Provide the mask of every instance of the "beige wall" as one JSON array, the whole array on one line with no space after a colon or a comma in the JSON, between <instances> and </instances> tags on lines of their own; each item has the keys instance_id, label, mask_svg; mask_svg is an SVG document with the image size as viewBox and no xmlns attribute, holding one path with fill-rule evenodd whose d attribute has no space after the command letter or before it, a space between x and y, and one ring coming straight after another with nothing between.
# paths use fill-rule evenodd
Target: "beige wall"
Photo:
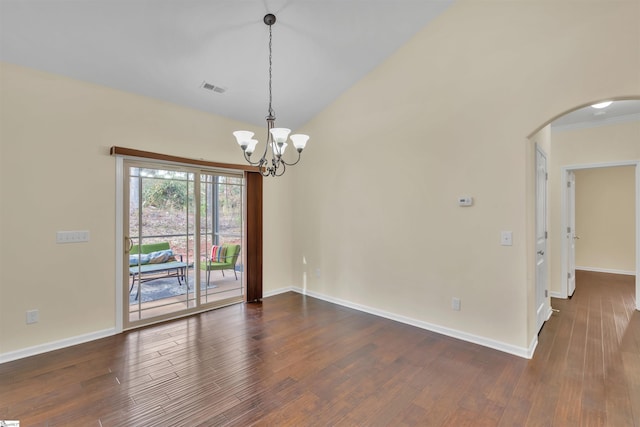
<instances>
[{"instance_id":1,"label":"beige wall","mask_svg":"<svg viewBox=\"0 0 640 427\"><path fill-rule=\"evenodd\" d=\"M635 272L636 267L635 246L636 225L635 200L636 191L635 186L635 166L616 167L579 170L575 172L576 182L576 233L581 237L576 243L576 266L591 269L599 269L626 272ZM640 144L640 138L636 143Z\"/></svg>"},{"instance_id":2,"label":"beige wall","mask_svg":"<svg viewBox=\"0 0 640 427\"><path fill-rule=\"evenodd\" d=\"M608 97L640 95L640 29L637 24L640 5L637 0L606 2L551 2L540 0L521 2L460 0L304 127L312 136L304 160L285 181L266 184L265 247L265 291L293 283L314 292L483 339L519 351L528 348L536 336L528 220L531 214L531 146L526 137L560 113ZM240 123L160 102L4 64L1 72L1 188L1 353L114 326L114 167L106 148L117 145L236 163L241 157L228 136ZM93 240L85 245L54 245L53 240L57 229L89 229ZM25 309L40 307L41 323L24 326ZM474 207L460 209L455 202L461 194L475 197ZM500 230L512 230L514 246L499 245ZM451 297L461 297L462 311L451 311ZM31 256L35 251L48 255L35 261Z\"/></svg>"},{"instance_id":3,"label":"beige wall","mask_svg":"<svg viewBox=\"0 0 640 427\"><path fill-rule=\"evenodd\" d=\"M305 128L316 142L308 147L305 167L296 171L294 252L297 281L312 292L525 349L535 338L534 287L527 219L531 214L531 149L526 137L564 111L605 97L640 95L638 2L544 2L462 1L455 4L384 63L350 89ZM514 246L499 246L500 230L513 230ZM456 198L464 193L476 198L472 208L458 208ZM461 297L462 311L451 311L451 297Z\"/></svg>"},{"instance_id":4,"label":"beige wall","mask_svg":"<svg viewBox=\"0 0 640 427\"><path fill-rule=\"evenodd\" d=\"M244 163L243 158L230 132L248 125L201 112L83 82L3 63L0 69L0 310L0 354L110 329L115 327L115 159L109 155L109 147L114 145L227 163ZM266 243L264 291L291 285L291 180L265 181L264 233ZM55 245L55 233L60 230L90 230L91 241L83 244ZM25 325L25 311L38 308L40 312L39 324Z\"/></svg>"},{"instance_id":5,"label":"beige wall","mask_svg":"<svg viewBox=\"0 0 640 427\"><path fill-rule=\"evenodd\" d=\"M550 206L551 216L550 238L551 252L551 290L554 295L561 296L563 280L562 273L562 240L565 235L562 231L561 194L562 183L561 171L563 167L603 164L615 162L640 161L640 121L635 121L582 129L552 132L552 160L549 175ZM635 266L628 270L635 271Z\"/></svg>"}]
</instances>

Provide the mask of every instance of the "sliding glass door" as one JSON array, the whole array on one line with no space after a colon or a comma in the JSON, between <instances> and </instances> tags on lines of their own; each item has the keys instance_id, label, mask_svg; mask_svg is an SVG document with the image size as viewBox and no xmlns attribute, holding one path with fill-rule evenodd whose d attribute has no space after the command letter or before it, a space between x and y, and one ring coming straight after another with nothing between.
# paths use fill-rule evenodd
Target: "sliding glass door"
<instances>
[{"instance_id":1,"label":"sliding glass door","mask_svg":"<svg viewBox=\"0 0 640 427\"><path fill-rule=\"evenodd\" d=\"M200 246L202 255L200 268L201 272L201 302L206 303L236 298L244 293L242 283L244 268L242 248L243 244L243 193L244 186L242 177L238 177L209 174L200 174ZM231 269L215 264L221 261L233 264L235 268ZM220 248L227 248L224 254L220 253Z\"/></svg>"},{"instance_id":2,"label":"sliding glass door","mask_svg":"<svg viewBox=\"0 0 640 427\"><path fill-rule=\"evenodd\" d=\"M125 232L124 269L124 325L125 329L237 302L244 301L244 284L242 254L244 222L244 180L242 175L148 162L127 161L125 163L125 197L124 228Z\"/></svg>"}]
</instances>

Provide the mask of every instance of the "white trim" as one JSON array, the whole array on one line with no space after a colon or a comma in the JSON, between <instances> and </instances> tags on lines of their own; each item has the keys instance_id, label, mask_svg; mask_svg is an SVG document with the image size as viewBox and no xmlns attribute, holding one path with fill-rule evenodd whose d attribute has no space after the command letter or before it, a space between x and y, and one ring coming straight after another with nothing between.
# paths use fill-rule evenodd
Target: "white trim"
<instances>
[{"instance_id":1,"label":"white trim","mask_svg":"<svg viewBox=\"0 0 640 427\"><path fill-rule=\"evenodd\" d=\"M532 359L534 353L537 347L538 343L538 334L535 334L527 350L527 354L526 358L528 359ZM526 356L522 356L520 357L524 357Z\"/></svg>"},{"instance_id":2,"label":"white trim","mask_svg":"<svg viewBox=\"0 0 640 427\"><path fill-rule=\"evenodd\" d=\"M284 293L291 291L295 291L294 287L282 287L284 288L279 288L274 290L268 291L263 293L263 298L265 298L278 295Z\"/></svg>"},{"instance_id":3,"label":"white trim","mask_svg":"<svg viewBox=\"0 0 640 427\"><path fill-rule=\"evenodd\" d=\"M615 269L611 269L592 267L576 266L576 270L605 273L625 275L630 275L635 276L637 272L633 271L619 270Z\"/></svg>"},{"instance_id":4,"label":"white trim","mask_svg":"<svg viewBox=\"0 0 640 427\"><path fill-rule=\"evenodd\" d=\"M566 189L564 184L567 180L567 176L568 172L582 169L591 169L608 167L627 166L635 166L635 186L636 194L635 201L636 223L636 235L635 239L636 247L636 273L630 273L636 277L635 281L636 291L636 310L640 310L640 272L640 242L640 160L628 160L630 161L609 162L561 166L561 183L562 187L561 206L561 222L562 226L561 230L566 230L566 212L567 208L566 203ZM562 239L562 251L561 255L562 261L562 269L561 298L568 298L567 282L563 279L567 277L566 260L568 249L566 239ZM582 270L587 267L581 267ZM625 273L616 273L620 275Z\"/></svg>"},{"instance_id":5,"label":"white trim","mask_svg":"<svg viewBox=\"0 0 640 427\"><path fill-rule=\"evenodd\" d=\"M640 160L636 164L636 202L635 206L636 220L636 299L636 310L640 310Z\"/></svg>"},{"instance_id":6,"label":"white trim","mask_svg":"<svg viewBox=\"0 0 640 427\"><path fill-rule=\"evenodd\" d=\"M512 345L433 324L362 305L331 297L311 291L305 291L301 288L295 287L283 287L263 293L263 299L291 291L326 301L332 303L399 322L479 345L525 358L531 359L533 355L538 342L536 334L528 349ZM88 342L118 334L122 332L112 328L31 347L11 352L0 354L0 364L23 358ZM551 308L548 317L552 314Z\"/></svg>"},{"instance_id":7,"label":"white trim","mask_svg":"<svg viewBox=\"0 0 640 427\"><path fill-rule=\"evenodd\" d=\"M246 171L243 169L228 169L221 166L210 166L193 163L187 161L183 162L177 161L158 159L154 158L120 154L116 154L115 157L134 162L149 164L150 163L159 164L181 168L185 167L192 168L214 173L220 175L239 178L243 178Z\"/></svg>"},{"instance_id":8,"label":"white trim","mask_svg":"<svg viewBox=\"0 0 640 427\"><path fill-rule=\"evenodd\" d=\"M103 330L55 341L6 353L0 354L0 363L4 363L60 349L96 340L114 335L118 332L114 328Z\"/></svg>"},{"instance_id":9,"label":"white trim","mask_svg":"<svg viewBox=\"0 0 640 427\"><path fill-rule=\"evenodd\" d=\"M556 293L558 298L567 299L569 298L568 291L568 269L569 245L566 237L561 237L561 275L560 292ZM568 206L567 205L567 184L569 177L569 172L573 170L567 167L561 167L561 174L561 231L558 237L565 235L568 226L567 215Z\"/></svg>"},{"instance_id":10,"label":"white trim","mask_svg":"<svg viewBox=\"0 0 640 427\"><path fill-rule=\"evenodd\" d=\"M567 171L572 170L572 171L586 169L592 169L613 167L626 166L637 166L640 162L639 160L628 160L630 161L607 162L603 163L599 163L579 164L562 166L562 171L567 170Z\"/></svg>"},{"instance_id":11,"label":"white trim","mask_svg":"<svg viewBox=\"0 0 640 427\"><path fill-rule=\"evenodd\" d=\"M528 348L520 347L453 329L437 325L363 305L354 303L315 292L296 287L290 288L283 288L276 290L280 293L288 291L292 291L309 296L335 304L406 324L461 340L497 350L524 358L531 359L537 343L537 334Z\"/></svg>"},{"instance_id":12,"label":"white trim","mask_svg":"<svg viewBox=\"0 0 640 427\"><path fill-rule=\"evenodd\" d=\"M538 317L538 297L541 285L545 292L544 303L542 309L546 309L551 313L551 302L548 293L550 280L549 275L550 271L549 244L547 233L550 227L550 219L548 179L549 164L548 163L547 154L540 145L536 141L535 146L535 199L534 208L535 212L534 219L534 253L537 253L539 249L538 244L538 222L541 220L538 217L539 190L538 186L539 182L538 177L539 170L538 153L544 158L544 170L546 177L544 185L544 208L542 213L544 221L545 236L543 252L544 265L544 283L541 284L538 275L537 255L534 259L536 266L534 271L535 281L535 296L534 311L536 314L536 335L539 333L548 317L542 322ZM544 255L545 251L548 255Z\"/></svg>"},{"instance_id":13,"label":"white trim","mask_svg":"<svg viewBox=\"0 0 640 427\"><path fill-rule=\"evenodd\" d=\"M640 121L640 113L633 113L620 116L608 117L601 120L596 121L592 122L583 122L570 124L551 126L551 132L561 132L584 129L593 128L604 126L631 122Z\"/></svg>"},{"instance_id":14,"label":"white trim","mask_svg":"<svg viewBox=\"0 0 640 427\"><path fill-rule=\"evenodd\" d=\"M551 298L563 299L567 299L568 297L561 294L560 292L550 291L549 294Z\"/></svg>"},{"instance_id":15,"label":"white trim","mask_svg":"<svg viewBox=\"0 0 640 427\"><path fill-rule=\"evenodd\" d=\"M124 196L124 159L120 156L116 156L116 198L115 203L116 207L115 212L115 269L116 274L115 287L115 330L118 333L123 331L123 260L122 258L124 241L123 242L124 230L123 212Z\"/></svg>"}]
</instances>

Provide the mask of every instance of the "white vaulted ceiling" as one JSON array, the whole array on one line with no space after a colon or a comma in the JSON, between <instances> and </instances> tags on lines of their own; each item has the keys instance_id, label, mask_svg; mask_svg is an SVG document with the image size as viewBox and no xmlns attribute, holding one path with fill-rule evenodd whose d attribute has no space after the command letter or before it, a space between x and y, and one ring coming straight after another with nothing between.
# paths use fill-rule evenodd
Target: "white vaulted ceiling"
<instances>
[{"instance_id":1,"label":"white vaulted ceiling","mask_svg":"<svg viewBox=\"0 0 640 427\"><path fill-rule=\"evenodd\" d=\"M263 126L268 104L268 27L262 22L265 13L273 13L278 17L273 29L273 104L279 126L300 127L371 70L387 58L413 35L444 11L454 0L0 0L0 60L159 99L254 124ZM226 89L223 94L201 88L204 81Z\"/></svg>"},{"instance_id":2,"label":"white vaulted ceiling","mask_svg":"<svg viewBox=\"0 0 640 427\"><path fill-rule=\"evenodd\" d=\"M262 22L265 13L273 13L278 17L273 29L273 103L278 125L295 129L303 125L449 7L455 0L0 0L0 60L71 77L209 112L260 126L264 125L268 102L268 27ZM589 126L609 123L616 120L637 119L640 115L640 101L615 102L603 112L585 107L553 122L554 129L568 129L585 123ZM225 89L224 93L202 89L203 81Z\"/></svg>"}]
</instances>

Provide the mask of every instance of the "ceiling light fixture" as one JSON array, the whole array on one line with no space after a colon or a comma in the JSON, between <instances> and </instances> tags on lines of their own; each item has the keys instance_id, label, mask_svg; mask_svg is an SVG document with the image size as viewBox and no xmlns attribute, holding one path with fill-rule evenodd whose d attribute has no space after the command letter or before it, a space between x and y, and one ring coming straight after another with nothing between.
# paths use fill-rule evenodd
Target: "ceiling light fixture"
<instances>
[{"instance_id":1,"label":"ceiling light fixture","mask_svg":"<svg viewBox=\"0 0 640 427\"><path fill-rule=\"evenodd\" d=\"M275 113L272 107L272 26L276 21L275 15L271 14L266 14L263 19L264 22L269 28L269 98L268 115L266 116L267 126L267 139L265 148L262 157L256 162L251 161L251 157L259 141L253 138L254 133L249 131L235 131L233 134L244 153L244 156L247 162L258 167L263 176L280 176L284 174L287 166L291 166L296 164L300 161L301 153L305 147L309 137L308 135L299 134L289 135L291 129L274 127L275 123ZM297 160L291 164L284 161L283 157L287 144L287 138L290 138L298 154Z\"/></svg>"},{"instance_id":2,"label":"ceiling light fixture","mask_svg":"<svg viewBox=\"0 0 640 427\"><path fill-rule=\"evenodd\" d=\"M598 109L602 109L608 107L611 103L612 105L612 101L604 101L606 102L597 103L590 106L593 108Z\"/></svg>"}]
</instances>

